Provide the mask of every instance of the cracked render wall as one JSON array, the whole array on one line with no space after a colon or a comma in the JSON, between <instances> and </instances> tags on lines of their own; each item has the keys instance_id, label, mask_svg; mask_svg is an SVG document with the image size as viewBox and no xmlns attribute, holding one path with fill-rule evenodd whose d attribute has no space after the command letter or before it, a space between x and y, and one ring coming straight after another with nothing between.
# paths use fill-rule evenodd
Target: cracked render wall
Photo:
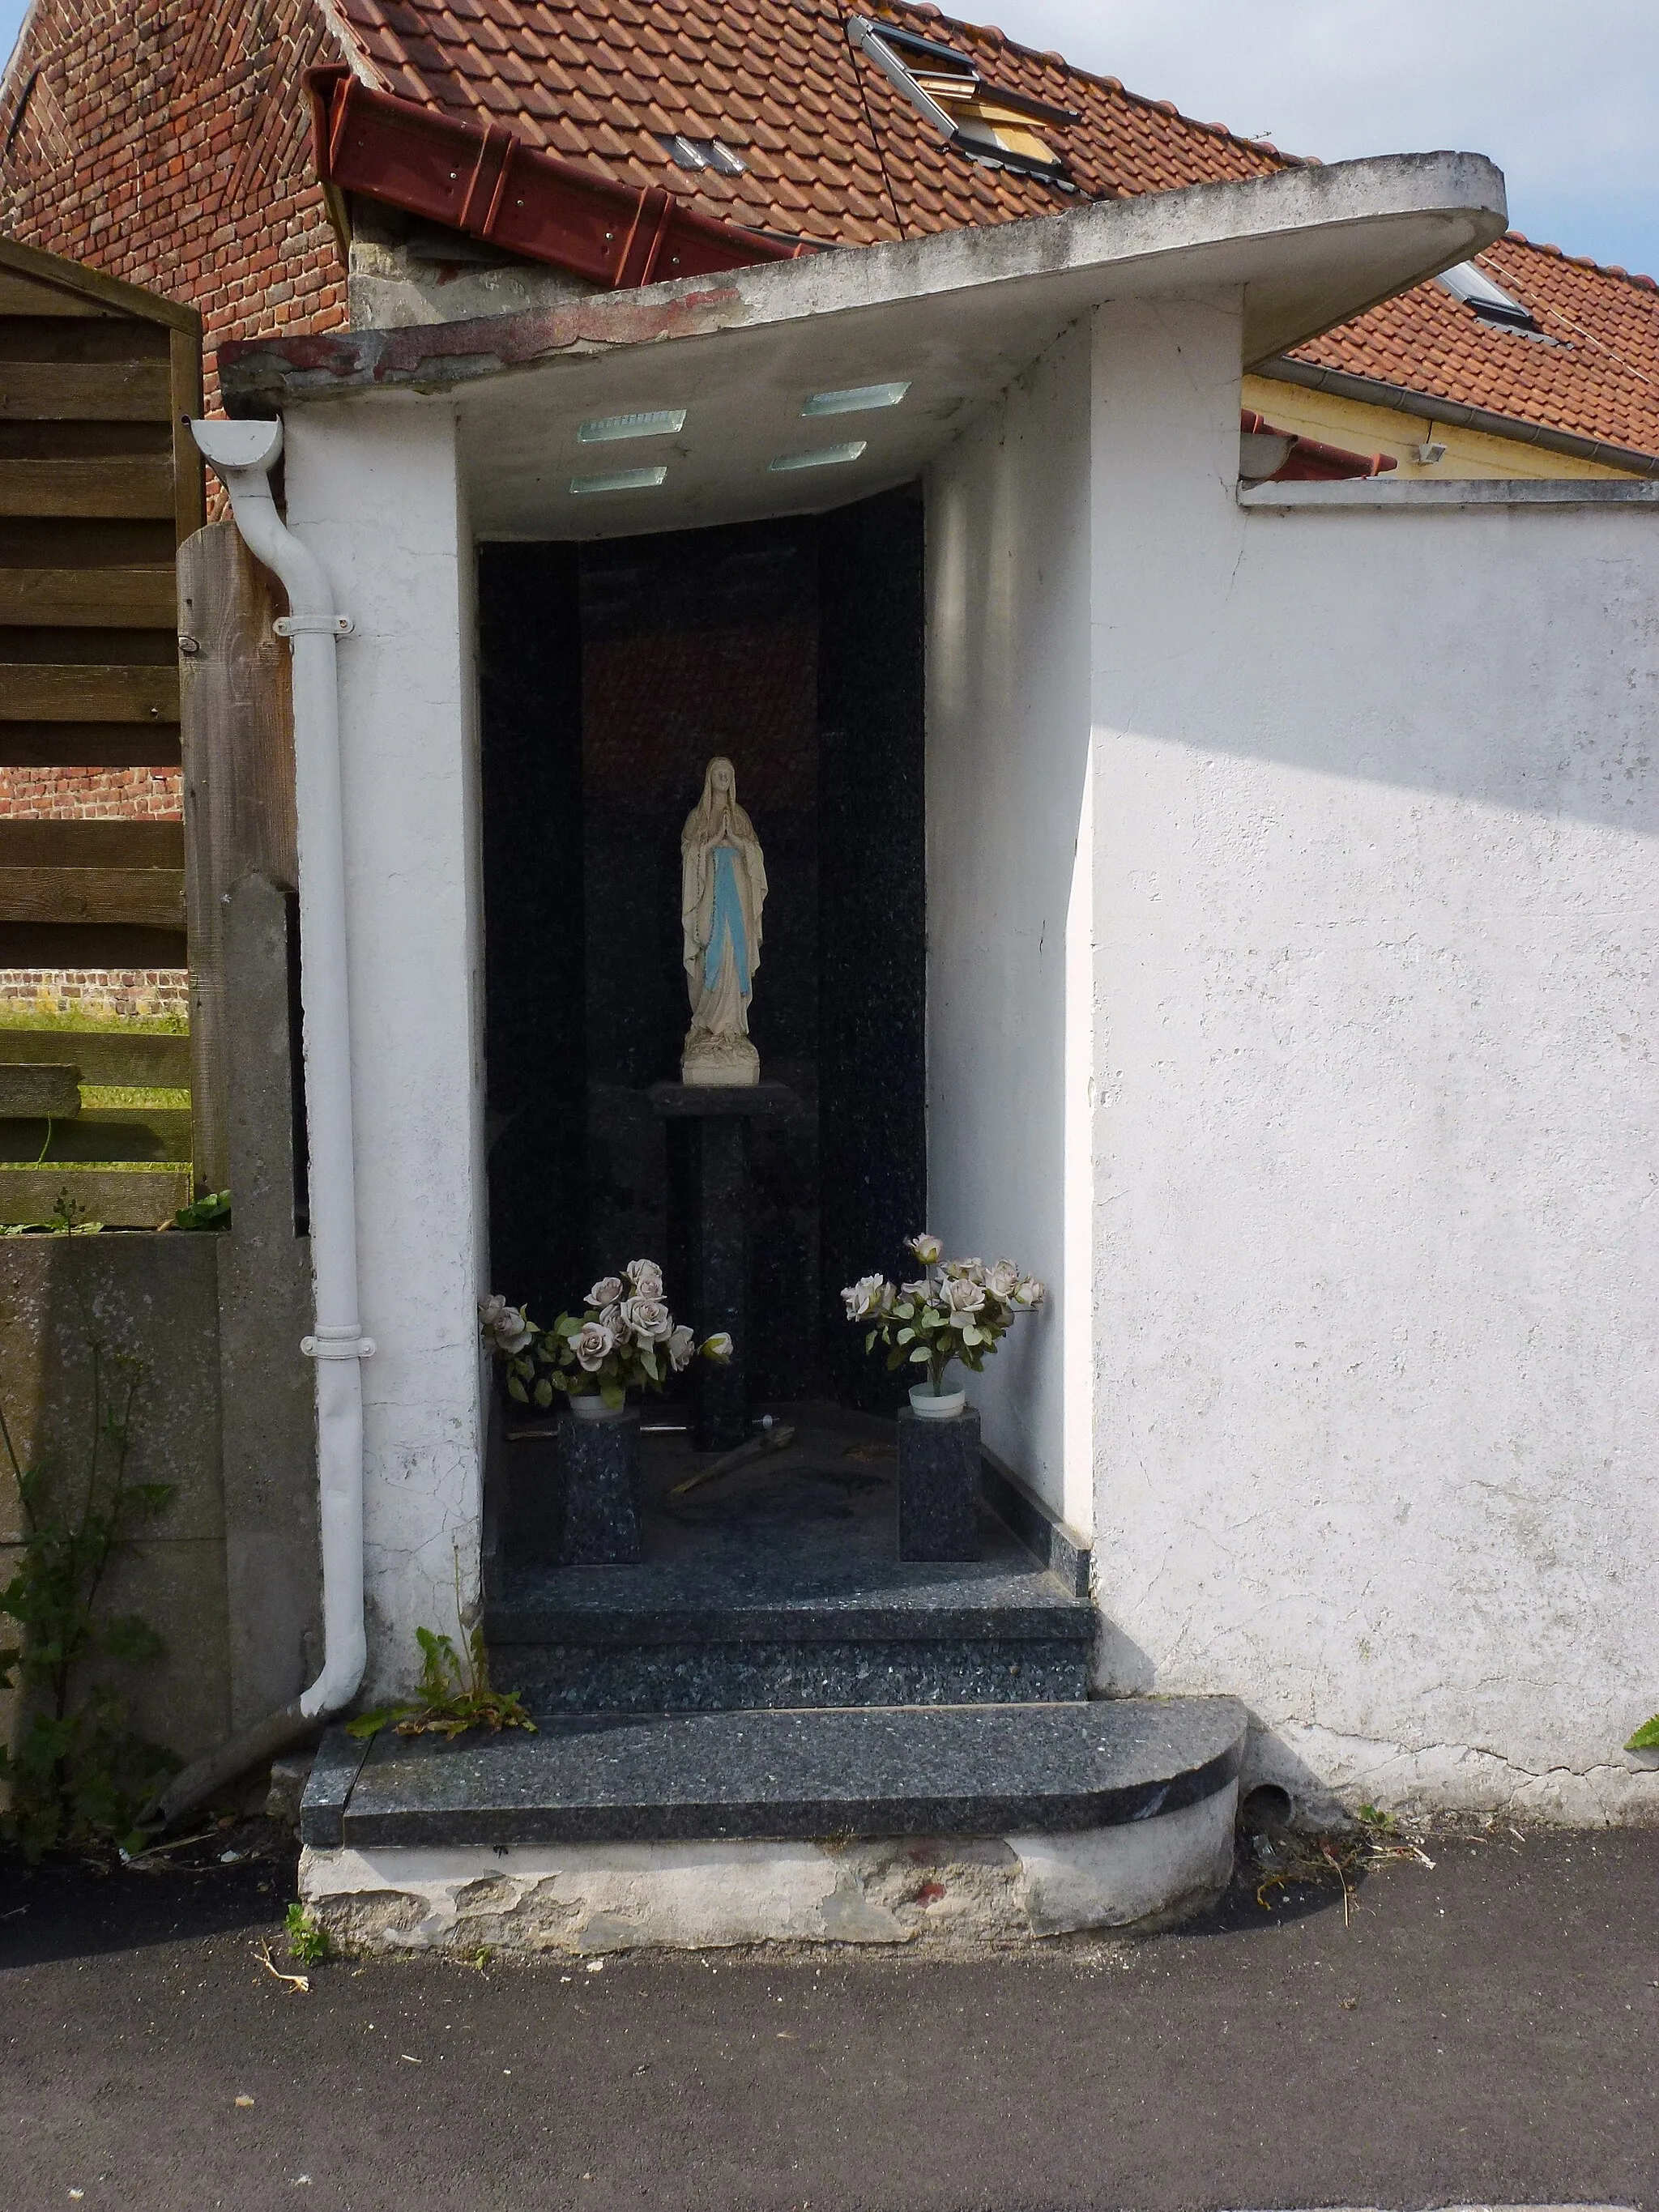
<instances>
[{"instance_id":1,"label":"cracked render wall","mask_svg":"<svg viewBox=\"0 0 1659 2212\"><path fill-rule=\"evenodd\" d=\"M1259 1717L1258 1771L1389 1804L1429 1801L1585 1820L1659 1818L1659 1770L1619 1747L1659 1703L1659 1576L1652 1037L1659 815L1650 732L1659 697L1659 515L1621 507L1243 514L1218 456L1238 366L1224 331L1187 317L1176 359L1165 313L1121 316L1110 402L1096 427L1095 483L1115 487L1117 526L1096 519L1093 954L1097 1508L1103 1687L1237 1692Z\"/></svg>"},{"instance_id":2,"label":"cracked render wall","mask_svg":"<svg viewBox=\"0 0 1659 2212\"><path fill-rule=\"evenodd\" d=\"M338 649L361 1315L378 1349L364 1364L365 1557L371 1696L410 1685L416 1670L416 1627L455 1631L457 1575L465 1605L476 1595L480 1528L483 1386L476 1310L484 1271L481 929L471 542L455 464L453 408L447 402L407 398L291 410L287 419L287 519L323 562L356 631Z\"/></svg>"}]
</instances>

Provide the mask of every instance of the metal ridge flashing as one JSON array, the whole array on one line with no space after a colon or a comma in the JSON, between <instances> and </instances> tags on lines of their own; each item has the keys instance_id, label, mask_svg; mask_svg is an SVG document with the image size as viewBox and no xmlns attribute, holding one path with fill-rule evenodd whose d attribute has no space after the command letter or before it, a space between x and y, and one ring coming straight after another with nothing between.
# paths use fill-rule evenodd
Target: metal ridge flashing
<instances>
[{"instance_id":1,"label":"metal ridge flashing","mask_svg":"<svg viewBox=\"0 0 1659 2212\"><path fill-rule=\"evenodd\" d=\"M530 260L559 267L611 289L639 288L666 276L699 276L811 250L702 215L661 187L619 185L597 172L532 148L503 125L441 114L363 83L345 64L333 64L307 70L304 81L312 109L314 161L325 192L354 191L438 222Z\"/></svg>"},{"instance_id":2,"label":"metal ridge flashing","mask_svg":"<svg viewBox=\"0 0 1659 2212\"><path fill-rule=\"evenodd\" d=\"M1528 444L1644 476L1659 477L1659 455L1624 448L1583 434L1559 429L1344 371L1283 357L1258 363L1251 373L1270 380L1314 389L1452 427L1469 429L1514 443Z\"/></svg>"}]
</instances>

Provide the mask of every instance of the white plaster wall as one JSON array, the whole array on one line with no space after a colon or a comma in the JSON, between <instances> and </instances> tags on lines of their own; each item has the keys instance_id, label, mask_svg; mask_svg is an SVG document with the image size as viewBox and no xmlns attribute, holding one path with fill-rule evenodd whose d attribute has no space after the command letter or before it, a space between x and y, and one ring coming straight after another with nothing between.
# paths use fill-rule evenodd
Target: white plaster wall
<instances>
[{"instance_id":1,"label":"white plaster wall","mask_svg":"<svg viewBox=\"0 0 1659 2212\"><path fill-rule=\"evenodd\" d=\"M1659 1812L1659 1774L1618 1747L1659 1704L1652 960L1659 868L1651 731L1659 694L1659 518L1630 509L1243 515L1233 502L1222 449L1234 435L1237 362L1219 337L1206 370L1176 373L1168 331L1141 309L1097 319L1094 811L1097 1554L1107 1686L1239 1693L1264 1723L1261 1771L1313 1776L1384 1802L1426 1798L1591 1818Z\"/></svg>"},{"instance_id":2,"label":"white plaster wall","mask_svg":"<svg viewBox=\"0 0 1659 2212\"><path fill-rule=\"evenodd\" d=\"M412 1678L416 1626L455 1629L457 1556L466 1602L475 1595L480 1519L483 1404L475 1304L484 1267L480 944L471 549L456 466L453 410L447 404L399 398L295 410L287 422L288 520L325 562L356 633L339 650L362 1318L378 1350L364 1364L367 1565L371 1694Z\"/></svg>"},{"instance_id":3,"label":"white plaster wall","mask_svg":"<svg viewBox=\"0 0 1659 2212\"><path fill-rule=\"evenodd\" d=\"M1086 1438L1066 1477L1066 1331L1086 1328L1087 1270L1067 1311L1066 939L1089 741L1089 528L1090 344L1087 327L1073 327L935 465L929 477L927 515L928 1223L952 1253L1012 1257L1049 1283L1050 1310L1016 1323L1001 1352L971 1388L988 1443L1085 1528L1091 1506Z\"/></svg>"}]
</instances>

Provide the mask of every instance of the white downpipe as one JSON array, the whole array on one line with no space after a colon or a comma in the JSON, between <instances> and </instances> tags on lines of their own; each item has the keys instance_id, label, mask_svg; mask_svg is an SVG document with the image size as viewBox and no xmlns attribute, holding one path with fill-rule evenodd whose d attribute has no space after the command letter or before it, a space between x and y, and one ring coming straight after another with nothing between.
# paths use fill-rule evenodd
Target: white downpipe
<instances>
[{"instance_id":1,"label":"white downpipe","mask_svg":"<svg viewBox=\"0 0 1659 2212\"><path fill-rule=\"evenodd\" d=\"M300 1347L315 1361L325 1638L322 1670L297 1702L308 1720L338 1711L355 1696L366 1668L363 1563L363 1444L361 1360L375 1348L362 1334L359 1315L344 863L336 654L337 639L352 627L336 612L330 580L318 559L288 528L276 510L268 475L283 448L281 422L194 421L191 426L197 446L227 488L238 530L253 555L277 576L287 592L290 613L275 626L291 641L301 914L301 991L315 1330Z\"/></svg>"}]
</instances>

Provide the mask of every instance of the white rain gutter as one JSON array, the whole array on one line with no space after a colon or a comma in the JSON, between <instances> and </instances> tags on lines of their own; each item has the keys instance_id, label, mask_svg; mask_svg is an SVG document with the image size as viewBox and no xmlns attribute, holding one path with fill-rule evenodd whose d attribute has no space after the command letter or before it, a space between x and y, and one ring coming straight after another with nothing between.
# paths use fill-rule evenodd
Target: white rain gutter
<instances>
[{"instance_id":1,"label":"white rain gutter","mask_svg":"<svg viewBox=\"0 0 1659 2212\"><path fill-rule=\"evenodd\" d=\"M315 1362L325 1646L321 1672L298 1698L179 1774L152 1809L165 1825L207 1800L223 1783L303 1737L355 1696L366 1668L363 1565L363 1468L362 1360L375 1351L359 1319L344 863L336 654L337 639L351 633L351 619L336 613L331 584L319 560L287 527L276 509L268 475L283 449L281 422L191 421L195 444L225 485L241 538L285 587L290 611L274 628L290 641L300 876L301 991L315 1329L299 1347Z\"/></svg>"}]
</instances>

